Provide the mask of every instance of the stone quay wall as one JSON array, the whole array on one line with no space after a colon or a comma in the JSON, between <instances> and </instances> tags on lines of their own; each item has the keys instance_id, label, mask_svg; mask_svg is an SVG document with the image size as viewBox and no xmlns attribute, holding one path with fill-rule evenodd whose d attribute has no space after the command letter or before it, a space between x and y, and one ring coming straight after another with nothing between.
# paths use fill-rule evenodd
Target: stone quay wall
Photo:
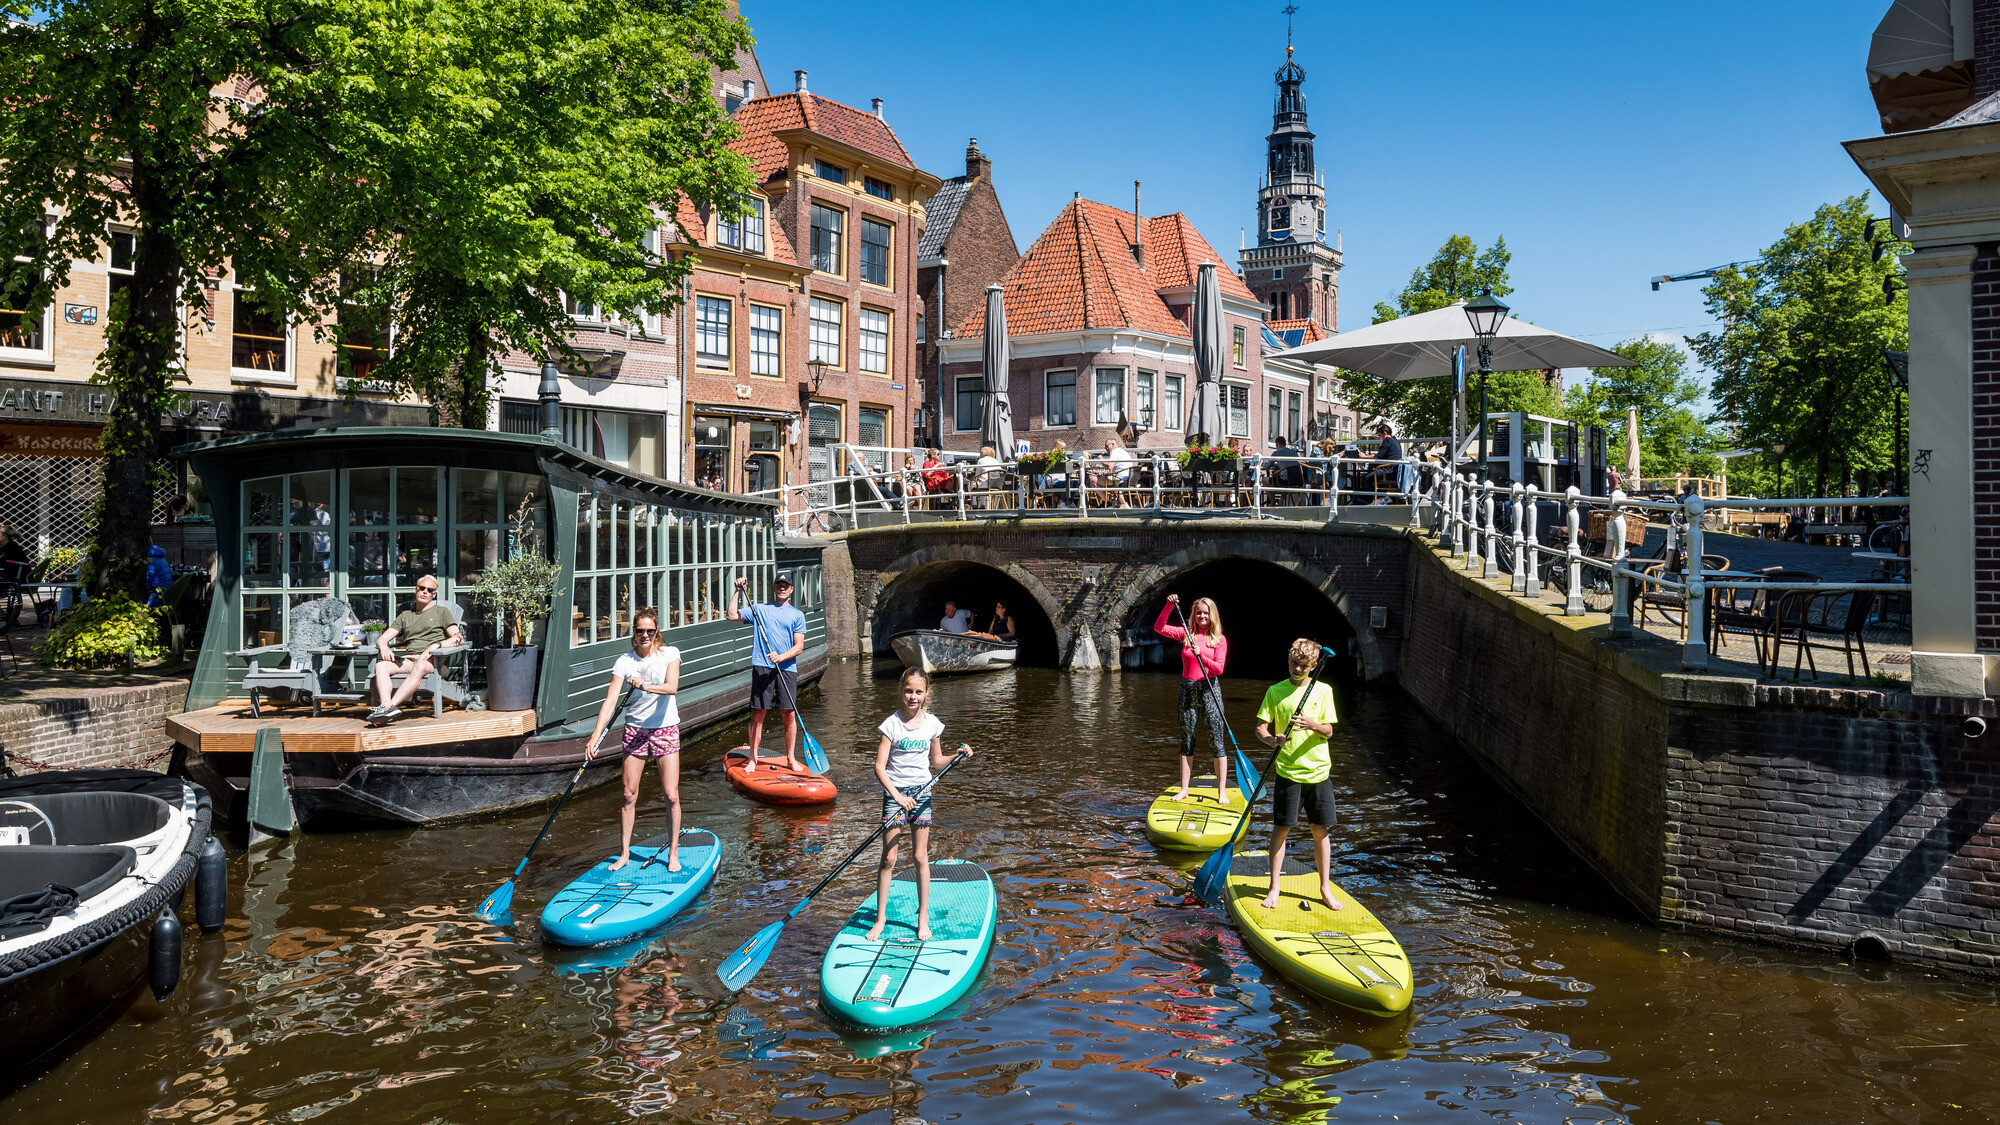
<instances>
[{"instance_id":1,"label":"stone quay wall","mask_svg":"<svg viewBox=\"0 0 2000 1125\"><path fill-rule=\"evenodd\" d=\"M1968 735L1967 718L1997 719L1995 701L1918 700L1908 693L1760 684L1746 677L1683 674L1677 645L1649 638L1610 639L1605 617L1566 618L1463 573L1420 538L1412 537L1408 620L1398 667L1404 688L1495 777L1639 909L1658 922L1714 929L1764 939L1878 953L1900 960L1993 973L2000 967L2000 721L1989 734Z\"/></svg>"},{"instance_id":2,"label":"stone quay wall","mask_svg":"<svg viewBox=\"0 0 2000 1125\"><path fill-rule=\"evenodd\" d=\"M174 747L164 728L167 716L182 711L189 685L186 680L169 680L150 684L96 688L76 693L0 704L0 745L7 767L20 774L55 769L117 768L157 768Z\"/></svg>"}]
</instances>

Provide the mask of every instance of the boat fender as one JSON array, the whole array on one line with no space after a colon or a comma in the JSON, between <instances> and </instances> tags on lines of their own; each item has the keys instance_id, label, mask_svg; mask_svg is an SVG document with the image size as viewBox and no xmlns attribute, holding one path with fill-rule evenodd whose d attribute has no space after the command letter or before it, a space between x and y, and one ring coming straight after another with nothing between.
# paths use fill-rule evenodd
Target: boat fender
<instances>
[{"instance_id":1,"label":"boat fender","mask_svg":"<svg viewBox=\"0 0 2000 1125\"><path fill-rule=\"evenodd\" d=\"M164 1001L173 993L179 981L182 969L182 927L176 915L169 910L158 915L152 928L149 967L149 981L155 1000Z\"/></svg>"},{"instance_id":2,"label":"boat fender","mask_svg":"<svg viewBox=\"0 0 2000 1125\"><path fill-rule=\"evenodd\" d=\"M196 914L199 927L204 932L212 933L220 929L225 921L228 903L227 856L219 840L211 836L204 845L198 859L195 882L197 903Z\"/></svg>"}]
</instances>

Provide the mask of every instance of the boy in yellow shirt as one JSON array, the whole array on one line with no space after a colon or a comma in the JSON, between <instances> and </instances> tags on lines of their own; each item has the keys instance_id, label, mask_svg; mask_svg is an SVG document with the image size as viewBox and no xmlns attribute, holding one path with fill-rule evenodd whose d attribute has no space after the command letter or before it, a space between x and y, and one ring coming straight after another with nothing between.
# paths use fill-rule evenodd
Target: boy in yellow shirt
<instances>
[{"instance_id":1,"label":"boy in yellow shirt","mask_svg":"<svg viewBox=\"0 0 2000 1125\"><path fill-rule=\"evenodd\" d=\"M1258 709L1256 733L1268 746L1277 747L1273 801L1274 830L1270 847L1271 871L1269 892L1260 905L1269 911L1279 907L1280 879L1289 831L1304 815L1313 833L1322 902L1331 910L1341 910L1330 881L1330 845L1326 831L1337 820L1330 777L1331 759L1327 741L1337 720L1332 689L1311 676L1320 659L1320 646L1309 639L1294 640L1288 654L1289 680L1268 688Z\"/></svg>"}]
</instances>

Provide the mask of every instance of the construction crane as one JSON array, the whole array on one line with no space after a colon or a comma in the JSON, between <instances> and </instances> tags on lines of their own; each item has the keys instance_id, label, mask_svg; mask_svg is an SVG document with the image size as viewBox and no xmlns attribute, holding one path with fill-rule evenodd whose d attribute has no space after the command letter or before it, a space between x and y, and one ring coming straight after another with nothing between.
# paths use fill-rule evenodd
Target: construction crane
<instances>
[{"instance_id":1,"label":"construction crane","mask_svg":"<svg viewBox=\"0 0 2000 1125\"><path fill-rule=\"evenodd\" d=\"M1750 264L1753 260L1728 263L1724 265L1679 275L1660 275L1650 278L1652 291L1658 291L1663 283L1711 278L1724 270Z\"/></svg>"}]
</instances>

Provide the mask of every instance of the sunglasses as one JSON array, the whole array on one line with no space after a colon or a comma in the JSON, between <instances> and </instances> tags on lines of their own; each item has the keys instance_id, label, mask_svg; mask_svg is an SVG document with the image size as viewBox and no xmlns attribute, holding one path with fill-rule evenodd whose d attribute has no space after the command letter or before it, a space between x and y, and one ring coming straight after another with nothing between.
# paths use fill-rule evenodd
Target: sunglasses
<instances>
[{"instance_id":1,"label":"sunglasses","mask_svg":"<svg viewBox=\"0 0 2000 1125\"><path fill-rule=\"evenodd\" d=\"M420 586L416 587L417 592L431 593L435 594L439 588L435 586Z\"/></svg>"},{"instance_id":2,"label":"sunglasses","mask_svg":"<svg viewBox=\"0 0 2000 1125\"><path fill-rule=\"evenodd\" d=\"M658 630L654 629L634 629L634 636L654 636L658 634Z\"/></svg>"}]
</instances>

